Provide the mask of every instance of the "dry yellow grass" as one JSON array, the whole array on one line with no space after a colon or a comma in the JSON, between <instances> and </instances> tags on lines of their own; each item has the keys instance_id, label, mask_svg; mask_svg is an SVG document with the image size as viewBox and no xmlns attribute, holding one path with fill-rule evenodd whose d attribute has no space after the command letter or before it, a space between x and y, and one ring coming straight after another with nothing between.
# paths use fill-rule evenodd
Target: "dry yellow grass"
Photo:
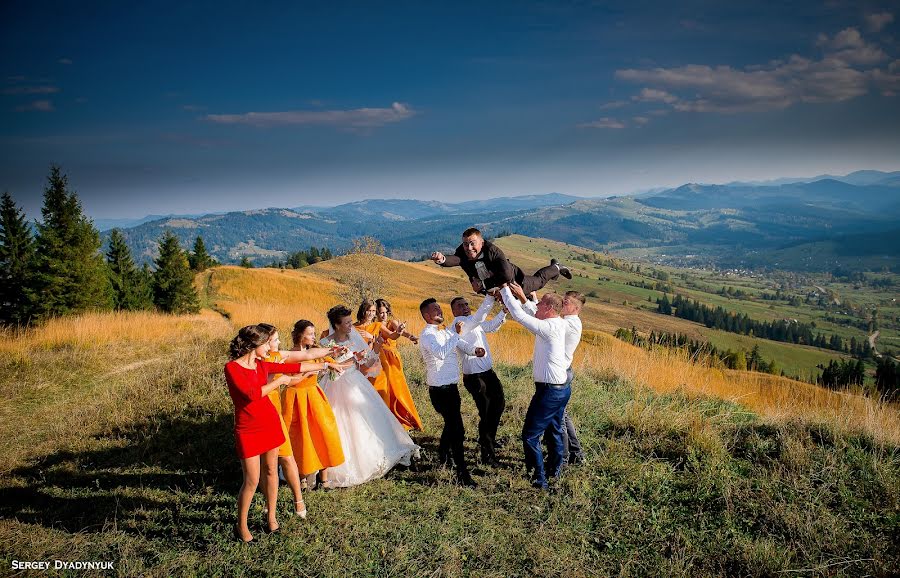
<instances>
[{"instance_id":1,"label":"dry yellow grass","mask_svg":"<svg viewBox=\"0 0 900 578\"><path fill-rule=\"evenodd\" d=\"M660 393L679 392L691 396L710 396L738 403L770 419L828 423L845 430L870 434L876 439L900 444L900 412L894 407L869 397L833 391L806 383L768 374L717 369L694 361L684 351L659 348L649 351L620 341L608 334L587 330L573 364L578 371L594 370L604 375L648 387ZM524 364L531 361L534 337L513 322L506 324L500 333L488 337L495 359L514 364Z\"/></svg>"},{"instance_id":2,"label":"dry yellow grass","mask_svg":"<svg viewBox=\"0 0 900 578\"><path fill-rule=\"evenodd\" d=\"M622 342L597 329L609 330L607 323L596 323L599 309L585 315L585 336L574 361L578 371L592 370L664 393L678 391L690 395L711 396L739 403L760 414L775 419L830 423L849 430L868 433L879 439L900 442L900 412L890 406L867 397L831 391L806 383L766 374L723 370L696 363L684 352L664 349L649 351ZM215 269L211 292L218 308L228 312L237 325L267 321L286 331L299 318L311 319L321 328L325 327L325 311L334 304L334 278L339 276L342 263L340 258L297 271L249 270L231 267ZM391 300L396 318L408 322L411 330L418 333L424 326L417 307L423 297L434 296L442 303L446 319L451 319L448 302L454 295L466 295L467 281L459 268L443 269L427 263L406 263L373 256L392 279L391 290L386 297ZM488 336L495 359L512 364L527 364L531 359L534 338L514 322L509 322L500 333ZM347 304L355 311L356 304Z\"/></svg>"},{"instance_id":3,"label":"dry yellow grass","mask_svg":"<svg viewBox=\"0 0 900 578\"><path fill-rule=\"evenodd\" d=\"M190 333L211 339L223 337L230 331L228 324L215 312L205 310L198 315L184 316L173 316L147 312L98 312L53 319L45 324L23 331L13 331L7 330L0 332L0 353L21 360L27 360L33 351L62 348L86 350L123 343L161 344L181 341L179 335Z\"/></svg>"}]
</instances>

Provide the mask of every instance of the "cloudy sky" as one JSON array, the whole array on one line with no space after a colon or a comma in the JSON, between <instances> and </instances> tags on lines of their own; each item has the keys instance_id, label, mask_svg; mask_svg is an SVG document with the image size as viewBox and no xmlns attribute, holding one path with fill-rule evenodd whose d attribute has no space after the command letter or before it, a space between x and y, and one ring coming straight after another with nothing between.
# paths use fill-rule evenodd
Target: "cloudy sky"
<instances>
[{"instance_id":1,"label":"cloudy sky","mask_svg":"<svg viewBox=\"0 0 900 578\"><path fill-rule=\"evenodd\" d=\"M787 3L719 2L393 2L389 3L187 2L46 2L42 0L6 0L0 4L0 190L7 190L33 217L39 214L42 187L51 162L60 164L90 215L99 218L222 211L273 206L324 205L364 198L460 199L553 192L600 197L660 186L849 172L861 168L900 170L900 13L891 2L800 1Z\"/></svg>"}]
</instances>

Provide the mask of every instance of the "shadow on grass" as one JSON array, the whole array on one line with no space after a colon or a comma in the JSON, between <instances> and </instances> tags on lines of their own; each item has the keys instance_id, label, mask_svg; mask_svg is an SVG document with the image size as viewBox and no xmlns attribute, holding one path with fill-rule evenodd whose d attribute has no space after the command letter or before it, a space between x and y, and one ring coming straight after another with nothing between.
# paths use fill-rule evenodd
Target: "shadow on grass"
<instances>
[{"instance_id":1,"label":"shadow on grass","mask_svg":"<svg viewBox=\"0 0 900 578\"><path fill-rule=\"evenodd\" d=\"M190 409L176 416L158 414L142 422L93 437L93 443L102 449L56 452L39 459L31 465L14 470L5 477L0 502L0 517L62 530L72 533L122 531L148 537L182 540L198 546L205 542L197 529L221 523L221 509L232 510L235 495L241 483L240 467L234 451L232 414Z\"/></svg>"}]
</instances>

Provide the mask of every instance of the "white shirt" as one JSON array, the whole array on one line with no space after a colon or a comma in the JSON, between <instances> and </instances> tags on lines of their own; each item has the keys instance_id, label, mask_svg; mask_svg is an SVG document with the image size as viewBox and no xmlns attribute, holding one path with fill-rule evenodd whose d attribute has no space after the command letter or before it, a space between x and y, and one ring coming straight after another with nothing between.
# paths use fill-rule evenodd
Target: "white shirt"
<instances>
[{"instance_id":1,"label":"white shirt","mask_svg":"<svg viewBox=\"0 0 900 578\"><path fill-rule=\"evenodd\" d=\"M565 340L565 351L567 367L571 368L574 357L574 353L579 345L582 333L582 323L579 315L569 315L561 317L567 324ZM521 307L532 315L536 314L536 303L529 300Z\"/></svg>"},{"instance_id":2,"label":"white shirt","mask_svg":"<svg viewBox=\"0 0 900 578\"><path fill-rule=\"evenodd\" d=\"M460 335L463 340L475 347L482 347L486 353L484 358L466 354L462 356L462 370L464 375L486 372L492 368L492 358L486 338L486 333L496 332L506 320L506 314L502 311L491 320L486 322L487 315L495 303L494 297L487 295L475 314L467 316L459 316L454 319L454 324L459 321L463 321L463 328Z\"/></svg>"},{"instance_id":3,"label":"white shirt","mask_svg":"<svg viewBox=\"0 0 900 578\"><path fill-rule=\"evenodd\" d=\"M419 346L426 368L426 382L430 387L434 387L459 383L459 371L457 349L473 356L476 348L463 340L454 332L448 329L440 329L438 325L427 324L419 337Z\"/></svg>"},{"instance_id":4,"label":"white shirt","mask_svg":"<svg viewBox=\"0 0 900 578\"><path fill-rule=\"evenodd\" d=\"M534 317L524 310L521 304L508 287L503 287L502 292L504 302L509 310L511 316L536 336L534 349L533 370L534 381L555 384L563 384L567 382L566 343L566 332L568 325L563 319L558 317L541 320Z\"/></svg>"}]
</instances>

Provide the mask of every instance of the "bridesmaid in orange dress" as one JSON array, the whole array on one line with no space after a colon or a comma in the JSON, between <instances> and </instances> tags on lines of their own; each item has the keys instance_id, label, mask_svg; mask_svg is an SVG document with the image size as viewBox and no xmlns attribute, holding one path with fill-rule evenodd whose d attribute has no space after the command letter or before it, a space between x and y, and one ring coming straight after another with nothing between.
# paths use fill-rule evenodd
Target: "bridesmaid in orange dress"
<instances>
[{"instance_id":1,"label":"bridesmaid in orange dress","mask_svg":"<svg viewBox=\"0 0 900 578\"><path fill-rule=\"evenodd\" d=\"M278 451L278 461L288 485L293 493L295 506L294 513L302 518L306 518L307 513L305 504L302 496L300 474L294 455L294 451L288 428L283 417L282 392L277 388L268 393L269 399L275 407L279 417L281 429L285 439ZM324 358L333 351L327 348L316 348L311 350L284 352L280 351L280 338L276 327L266 323L261 323L257 326L270 334L269 343L270 351L265 361L272 363L297 362L314 360L318 358ZM325 362L333 362L333 358L327 358ZM275 374L272 379L278 378L281 374ZM299 376L304 377L309 374Z\"/></svg>"},{"instance_id":2,"label":"bridesmaid in orange dress","mask_svg":"<svg viewBox=\"0 0 900 578\"><path fill-rule=\"evenodd\" d=\"M376 320L376 307L374 301L365 298L357 311L357 321L354 326L372 350L380 355L384 340L381 334L381 323ZM387 376L383 370L380 361L365 370L364 374L387 405L391 407Z\"/></svg>"},{"instance_id":3,"label":"bridesmaid in orange dress","mask_svg":"<svg viewBox=\"0 0 900 578\"><path fill-rule=\"evenodd\" d=\"M414 403L404 374L402 360L396 347L397 341L401 336L410 339L413 343L417 343L417 337L405 330L405 323L399 322L391 318L392 314L390 303L384 299L376 299L376 320L380 325L380 332L383 342L380 353L380 359L382 366L382 372L386 377L388 384L388 393L389 397L388 406L397 419L407 430L411 429L422 430L422 423Z\"/></svg>"},{"instance_id":4,"label":"bridesmaid in orange dress","mask_svg":"<svg viewBox=\"0 0 900 578\"><path fill-rule=\"evenodd\" d=\"M317 374L311 373L301 383L285 388L282 414L294 452L300 474L305 477L318 471L315 488L321 488L327 481L327 468L339 465L345 461L340 438L332 409L324 392L318 384ZM316 331L312 321L300 320L295 323L292 333L293 351L316 351ZM325 357L323 361L334 361L329 357Z\"/></svg>"}]
</instances>

